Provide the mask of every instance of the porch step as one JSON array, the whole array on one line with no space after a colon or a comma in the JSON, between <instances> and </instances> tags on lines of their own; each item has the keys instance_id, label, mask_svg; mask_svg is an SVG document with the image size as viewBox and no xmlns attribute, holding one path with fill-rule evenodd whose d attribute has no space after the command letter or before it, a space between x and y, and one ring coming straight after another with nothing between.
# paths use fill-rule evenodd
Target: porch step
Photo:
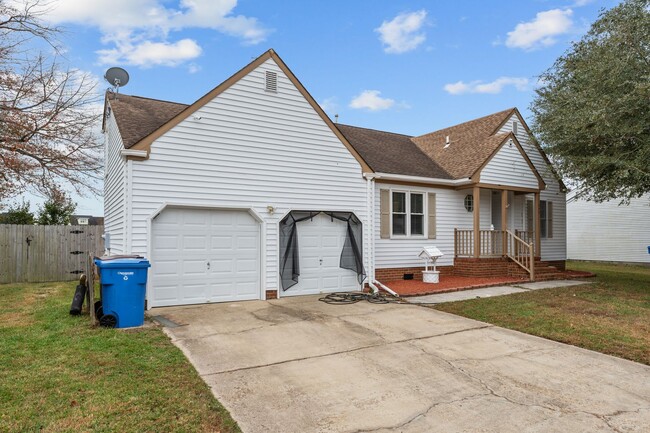
<instances>
[{"instance_id":1,"label":"porch step","mask_svg":"<svg viewBox=\"0 0 650 433\"><path fill-rule=\"evenodd\" d=\"M539 260L535 260L534 267L535 265L535 281L545 281L557 279L561 279L564 277L561 271L560 271L555 267L546 262ZM511 261L509 269L509 274L513 276L525 278L530 274L515 263Z\"/></svg>"}]
</instances>

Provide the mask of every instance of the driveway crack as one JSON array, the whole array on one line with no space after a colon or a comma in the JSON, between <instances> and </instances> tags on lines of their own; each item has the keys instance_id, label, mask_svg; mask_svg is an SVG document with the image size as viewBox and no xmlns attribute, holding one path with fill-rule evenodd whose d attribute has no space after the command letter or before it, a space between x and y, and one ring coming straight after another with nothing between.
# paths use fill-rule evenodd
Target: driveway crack
<instances>
[{"instance_id":1,"label":"driveway crack","mask_svg":"<svg viewBox=\"0 0 650 433\"><path fill-rule=\"evenodd\" d=\"M470 400L478 399L479 398L490 395L489 393L480 393L482 394L477 394L458 399L448 401L438 402L433 403L424 410L411 417L405 421L396 425L390 426L384 426L371 429L361 429L352 431L349 433L369 433L378 431L383 430L394 430L399 429L405 427L414 421L422 417L427 415L430 411L439 406L453 404Z\"/></svg>"}]
</instances>

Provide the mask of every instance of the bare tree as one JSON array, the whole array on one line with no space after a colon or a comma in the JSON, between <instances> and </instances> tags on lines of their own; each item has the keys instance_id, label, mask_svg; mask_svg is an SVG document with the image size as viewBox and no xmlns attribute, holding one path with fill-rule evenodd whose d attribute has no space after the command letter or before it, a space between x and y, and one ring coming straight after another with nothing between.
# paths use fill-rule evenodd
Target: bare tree
<instances>
[{"instance_id":1,"label":"bare tree","mask_svg":"<svg viewBox=\"0 0 650 433\"><path fill-rule=\"evenodd\" d=\"M64 184L70 185L79 193L98 193L98 181L102 164L101 145L94 129L101 116L97 111L98 97L92 77L75 69L65 69L61 66L57 37L61 30L48 25L43 19L50 4L34 0L28 0L19 8L6 0L0 0L0 202L28 191L49 197ZM50 56L35 49L39 44L46 44Z\"/></svg>"}]
</instances>

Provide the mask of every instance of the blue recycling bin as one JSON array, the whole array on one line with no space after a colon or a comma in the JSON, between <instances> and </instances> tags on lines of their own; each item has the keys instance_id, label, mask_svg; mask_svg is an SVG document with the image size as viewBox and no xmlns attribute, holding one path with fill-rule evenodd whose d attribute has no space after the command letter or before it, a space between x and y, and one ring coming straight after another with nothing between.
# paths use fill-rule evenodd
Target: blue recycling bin
<instances>
[{"instance_id":1,"label":"blue recycling bin","mask_svg":"<svg viewBox=\"0 0 650 433\"><path fill-rule=\"evenodd\" d=\"M104 257L94 259L99 271L101 284L101 311L100 324L120 328L134 327L143 325L144 321L146 283L147 279L147 270L151 266L148 260L140 257L117 258Z\"/></svg>"}]
</instances>

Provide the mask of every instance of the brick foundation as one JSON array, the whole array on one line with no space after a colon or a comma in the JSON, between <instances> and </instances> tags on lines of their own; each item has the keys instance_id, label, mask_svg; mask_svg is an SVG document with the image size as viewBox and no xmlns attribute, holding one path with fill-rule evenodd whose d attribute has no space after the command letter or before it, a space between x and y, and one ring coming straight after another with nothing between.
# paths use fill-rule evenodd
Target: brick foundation
<instances>
[{"instance_id":1,"label":"brick foundation","mask_svg":"<svg viewBox=\"0 0 650 433\"><path fill-rule=\"evenodd\" d=\"M277 299L277 290L266 290L265 292L266 296L266 300Z\"/></svg>"},{"instance_id":2,"label":"brick foundation","mask_svg":"<svg viewBox=\"0 0 650 433\"><path fill-rule=\"evenodd\" d=\"M510 261L504 258L482 258L478 259L474 258L456 258L454 262L455 264L453 268L454 275L458 276L477 277L497 277L510 275Z\"/></svg>"},{"instance_id":3,"label":"brick foundation","mask_svg":"<svg viewBox=\"0 0 650 433\"><path fill-rule=\"evenodd\" d=\"M401 280L404 278L404 274L412 273L414 276L414 280L422 281L422 276L423 266L419 267L393 268L375 269L375 277L379 282L388 281ZM454 266L438 266L435 270L440 271L441 275L452 275Z\"/></svg>"}]
</instances>

